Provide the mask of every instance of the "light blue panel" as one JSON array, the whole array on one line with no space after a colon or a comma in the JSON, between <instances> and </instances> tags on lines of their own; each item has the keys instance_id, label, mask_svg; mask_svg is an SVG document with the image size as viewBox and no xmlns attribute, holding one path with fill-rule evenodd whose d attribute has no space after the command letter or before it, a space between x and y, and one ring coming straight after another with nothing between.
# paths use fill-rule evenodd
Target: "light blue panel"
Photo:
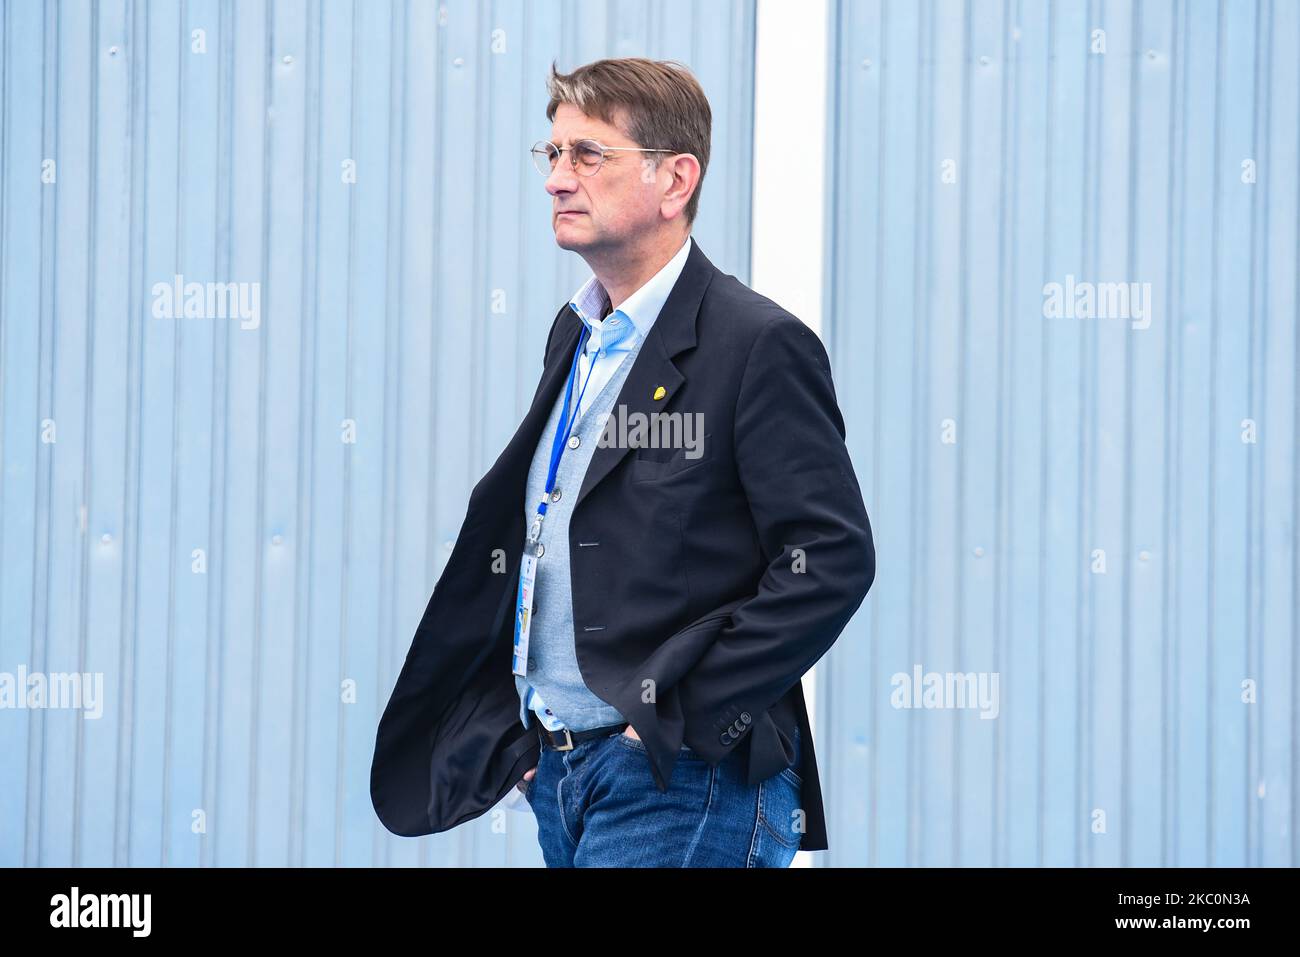
<instances>
[{"instance_id":1,"label":"light blue panel","mask_svg":"<svg viewBox=\"0 0 1300 957\"><path fill-rule=\"evenodd\" d=\"M1128 417L1124 570L1128 578L1124 670L1133 677L1125 681L1125 747L1123 777L1126 806L1120 864L1161 861L1164 847L1164 799L1169 781L1164 764L1166 711L1172 698L1166 678L1168 660L1163 597L1169 580L1169 554L1165 537L1167 510L1149 506L1153 495L1167 502L1167 492L1150 487L1155 476L1167 477L1166 444L1172 414L1164 399L1170 384L1168 354L1171 339L1171 322L1155 323L1130 339L1126 387L1136 413ZM1132 169L1129 186L1133 211L1127 255L1133 273L1150 278L1167 316L1173 260L1171 238L1174 214L1170 198L1170 169L1179 155L1170 136L1170 118L1176 94L1172 52L1176 28L1186 20L1172 4L1145 6L1135 35L1137 81L1132 85ZM1133 798L1144 795L1162 795L1160 800Z\"/></svg>"},{"instance_id":2,"label":"light blue panel","mask_svg":"<svg viewBox=\"0 0 1300 957\"><path fill-rule=\"evenodd\" d=\"M1000 666L1010 673L1033 676L1037 693L1009 695L1001 701L997 748L1004 768L997 781L996 817L988 829L994 833L993 862L1017 866L1034 865L1039 844L1036 830L1012 825L1040 816L1041 796L1036 769L1045 734L1039 722L1046 650L1039 639L1045 607L1038 580L1044 543L1040 534L1044 493L1041 470L1013 466L1023 455L1040 456L1045 426L1044 388L1048 376L1043 359L1046 330L1035 317L1041 309L1041 293L1018 277L1039 274L1043 267L1044 198L1050 172L1044 160L1054 117L1049 107L1049 61L1044 57L1026 55L1026 51L1052 41L1049 29L1050 8L1041 4L1023 4L1011 29L1005 80L1015 92L1006 99L1007 173L1009 180L1005 196L1003 260L1008 278L1001 307L1005 323L998 347L1003 370L999 471L1002 517L1000 533L1007 544L998 579Z\"/></svg>"},{"instance_id":3,"label":"light blue panel","mask_svg":"<svg viewBox=\"0 0 1300 957\"><path fill-rule=\"evenodd\" d=\"M1224 4L1219 17L1216 159L1219 168L1212 200L1216 208L1214 284L1214 316L1211 327L1213 367L1210 386L1212 455L1208 461L1212 496L1208 526L1211 534L1212 576L1209 675L1209 862L1242 867L1248 862L1248 807L1255 802L1250 796L1248 723L1240 683L1249 674L1247 661L1250 581L1247 566L1250 504L1246 496L1249 446L1242 444L1240 423L1250 406L1252 311L1249 304L1254 293L1253 242L1257 192L1241 183L1241 160L1254 154L1259 95L1257 56L1263 38L1254 5Z\"/></svg>"},{"instance_id":4,"label":"light blue panel","mask_svg":"<svg viewBox=\"0 0 1300 957\"><path fill-rule=\"evenodd\" d=\"M86 638L87 568L99 554L100 534L88 515L88 449L91 444L89 370L92 354L93 307L91 244L94 161L94 81L108 50L95 48L92 4L76 3L57 7L54 25L59 61L71 64L46 91L56 97L57 152L49 151L56 164L54 232L53 281L50 332L50 392L44 398L54 441L40 447L49 461L47 521L37 544L36 565L47 569L47 581L37 581L44 620L36 622L33 647L42 672L88 672ZM69 863L78 859L81 807L75 784L85 763L82 724L89 724L73 711L51 709L33 714L32 735L40 735L43 754L36 804L29 804L28 821L36 820L36 845L27 847L51 862ZM121 685L113 692L105 675L104 694L121 694ZM114 722L108 709L98 721Z\"/></svg>"},{"instance_id":5,"label":"light blue panel","mask_svg":"<svg viewBox=\"0 0 1300 957\"><path fill-rule=\"evenodd\" d=\"M835 795L838 806L827 801L828 824L850 820L855 826L836 828L835 847L848 860L868 861L870 823L882 818L908 820L907 790L899 785L870 789L882 766L904 767L908 742L897 738L879 752L870 747L880 720L889 718L877 709L853 708L850 703L861 700L862 676L879 668L875 642L837 642L835 668L819 668L816 725L816 749L824 793ZM844 259L855 264L852 271L827 272L826 279L838 299L853 281L862 295L888 296L891 308L898 295L909 295L911 286L899 292L876 281L881 275L902 282L905 262L892 272L881 267L882 255L905 256L912 250L906 232L886 246L869 223L881 222L880 204L902 195L901 189L882 196L876 188L884 155L869 148L873 138L888 132L907 140L907 125L915 114L895 118L888 113L895 103L916 93L912 76L903 72L894 82L905 85L903 95L894 95L874 82L879 73L862 72L862 82L846 83L836 91L842 113L856 118L827 149L826 173L840 172L829 206L832 216L851 209L862 219L862 228L845 232L841 238ZM830 355L854 355L869 374L861 377L863 387L855 396L837 375L837 395L846 420L847 442L856 453L871 446L884 417L910 415L910 404L879 408L886 395L878 386L899 368L884 369L878 361L878 338L894 333L894 326L861 322L858 317L881 310L878 300L845 310L843 321L824 331ZM854 3L843 9L844 27L831 33L839 58L847 62L878 61L880 36L897 38L917 29L915 15L882 24L879 3ZM908 630L908 577L881 566L872 594L886 595L884 600L867 602L858 617L870 621L873 630L883 626L904 635ZM871 499L884 476L858 468L858 477L865 498ZM900 855L907 845L908 833L893 829L883 836ZM898 513L871 517L873 527L906 521L901 498Z\"/></svg>"},{"instance_id":6,"label":"light blue panel","mask_svg":"<svg viewBox=\"0 0 1300 957\"><path fill-rule=\"evenodd\" d=\"M554 247L548 198L525 150L547 134L545 75L553 58L562 70L611 54L681 59L698 74L713 107L714 138L695 235L719 268L748 279L755 16L753 0L411 2L286 0L192 0L176 3L3 0L0 4L0 457L0 672L102 672L104 716L92 721L69 709L0 711L0 748L15 759L0 795L0 863L11 865L540 865L531 817L497 810L449 835L413 840L389 836L370 808L369 774L376 724L463 518L470 489L515 431L541 375L541 348L557 307L588 274L581 260ZM155 315L177 274L186 282L257 284L257 317Z\"/></svg>"},{"instance_id":7,"label":"light blue panel","mask_svg":"<svg viewBox=\"0 0 1300 957\"><path fill-rule=\"evenodd\" d=\"M931 184L927 225L932 256L927 265L928 330L923 368L933 387L927 398L921 427L964 429L967 423L959 420L964 316L962 264L964 241L962 193L953 187L966 170L968 144L961 118L964 100L950 95L963 87L967 24L963 2L942 0L931 11L929 49L935 65L926 103L931 110L929 154L923 158L924 176ZM938 445L928 464L933 481L922 493L922 506L930 516L922 533L928 608L913 655L895 664L886 648L881 663L893 673L911 673L914 664L935 661L956 663L960 657L961 581L956 568L963 559L960 541L962 464L958 444ZM958 760L958 729L951 713L914 741L917 745L919 805L916 809L916 854L926 866L950 859L959 837L954 812L960 798L955 770ZM898 711L891 715L894 724L907 718L908 712ZM879 509L873 496L869 509ZM887 722L881 733L891 733Z\"/></svg>"},{"instance_id":8,"label":"light blue panel","mask_svg":"<svg viewBox=\"0 0 1300 957\"><path fill-rule=\"evenodd\" d=\"M1123 727L1127 680L1133 675L1123 661L1125 581L1122 566L1129 551L1125 535L1125 502L1131 486L1126 470L1125 428L1131 406L1127 393L1131 383L1125 373L1131 325L1119 320L1092 323L1083 361L1086 376L1083 398L1089 420L1084 433L1083 518L1085 549L1091 557L1082 619L1084 632L1082 782L1086 810L1118 838L1084 841L1082 863L1092 866L1118 866L1127 822L1123 804L1121 773L1125 743ZM1107 50L1090 60L1090 100L1085 120L1089 168L1085 175L1085 236L1079 273L1097 277L1098 281L1121 282L1135 273L1129 259L1132 196L1129 189L1132 138L1132 71L1136 68L1132 3L1118 0L1091 14L1103 13Z\"/></svg>"},{"instance_id":9,"label":"light blue panel","mask_svg":"<svg viewBox=\"0 0 1300 957\"><path fill-rule=\"evenodd\" d=\"M128 398L135 375L127 354L130 335L128 282L131 178L131 138L110 118L130 116L130 59L125 54L130 28L124 2L112 0L92 5L94 64L91 71L90 146L95 187L90 197L90 221L85 239L93 252L88 265L86 332L86 475L98 477L84 486L88 517L88 549L78 549L85 570L81 671L104 674L104 695L122 701L122 709L105 709L103 718L86 722L78 740L81 763L74 793L77 802L73 852L81 859L105 859L126 843L117 809L129 786L117 774L119 742L130 723L129 686L120 663L128 653L122 597L130 543L125 534L130 504L127 486L126 452L132 441Z\"/></svg>"},{"instance_id":10,"label":"light blue panel","mask_svg":"<svg viewBox=\"0 0 1300 957\"><path fill-rule=\"evenodd\" d=\"M818 750L829 755L830 863L892 865L1294 865L1297 431L1297 164L1300 20L1295 4L1103 0L924 2L842 0L834 4L826 336L877 543L879 570L870 597L830 655ZM891 677L918 664L927 671L998 674L999 718L983 721L975 709L901 709L891 703ZM1045 284L1077 281L1150 284L1149 315L1087 319L1046 315Z\"/></svg>"},{"instance_id":11,"label":"light blue panel","mask_svg":"<svg viewBox=\"0 0 1300 957\"><path fill-rule=\"evenodd\" d=\"M42 454L48 375L41 360L47 284L41 271L30 268L30 258L51 248L41 225L51 220L50 189L42 183L45 119L49 100L19 91L44 90L47 76L43 45L28 40L42 35L47 13L35 4L4 6L0 26L0 198L0 490L28 506L0 510L0 661L10 664L37 661L48 653L34 641L38 610L31 598L45 571L35 561L40 533L36 503L48 500L48 456ZM41 761L28 744L37 725L32 711L8 711L0 722L0 752L6 760L5 783L0 794L0 861L20 861L38 843L39 825L26 811L41 788ZM27 820L27 828L7 825ZM24 369L23 375L10 374L9 369ZM29 259L22 262L18 251L25 251Z\"/></svg>"},{"instance_id":12,"label":"light blue panel","mask_svg":"<svg viewBox=\"0 0 1300 957\"><path fill-rule=\"evenodd\" d=\"M1081 768L1084 744L1084 668L1089 645L1082 632L1082 605L1092 560L1083 524L1083 439L1087 412L1082 406L1085 327L1080 324L1042 322L1042 287L1046 276L1061 277L1081 273L1086 204L1082 186L1088 165L1083 147L1083 121L1089 101L1085 91L1092 25L1085 2L1053 5L1044 30L1035 42L1025 35L1026 48L1047 59L1046 108L1050 116L1045 153L1040 160L1048 172L1044 196L1031 200L1044 206L1044 232L1026 238L1043 249L1037 274L1026 280L1033 301L1028 320L1042 328L1045 341L1040 359L1045 371L1041 398L1045 426L1040 441L1042 501L1039 522L1040 549L1035 584L1041 592L1045 612L1033 636L1042 649L1036 715L1026 728L1041 727L1042 739L1034 766L1041 818L1035 862L1067 861L1082 863L1087 807ZM1021 457L1033 454L1033 446L1022 448Z\"/></svg>"},{"instance_id":13,"label":"light blue panel","mask_svg":"<svg viewBox=\"0 0 1300 957\"><path fill-rule=\"evenodd\" d=\"M1294 91L1300 89L1300 59L1287 39L1300 36L1300 5L1275 3L1260 22L1265 34L1259 74L1266 91L1257 103L1260 178L1256 188L1265 190L1267 200L1256 198L1254 270L1258 278L1251 313L1253 344L1252 410L1258 422L1267 422L1270 441L1262 441L1250 466L1252 611L1249 621L1251 673L1276 683L1296 674L1297 635L1297 498L1295 483L1300 467L1295 377L1300 358L1296 321L1270 321L1269 317L1300 316L1295 277L1297 232L1300 228L1300 200L1295 160L1300 151L1300 129ZM1250 864L1278 867L1296 864L1297 821L1294 696L1278 691L1261 696L1258 710L1251 713Z\"/></svg>"},{"instance_id":14,"label":"light blue panel","mask_svg":"<svg viewBox=\"0 0 1300 957\"><path fill-rule=\"evenodd\" d=\"M1005 269L1004 219L1008 200L999 188L1007 160L1006 115L1002 107L1009 31L1002 0L978 0L967 7L967 58L977 60L966 91L965 114L987 117L983 123L965 125L953 191L962 201L962 261L952 264L952 278L961 288L958 440L956 447L959 474L958 519L959 591L955 653L944 670L998 672L1002 608L997 601L998 569L1005 557L987 546L999 538L1001 453L999 419L1006 370L999 359L1006 313L1001 302ZM991 861L996 830L984 826L994 818L997 767L995 750L998 721L957 714L953 774L959 783L954 843L959 862ZM981 250L997 269L965 269L975 250ZM975 459L970 450L991 449L992 460ZM921 663L933 668L938 658Z\"/></svg>"},{"instance_id":15,"label":"light blue panel","mask_svg":"<svg viewBox=\"0 0 1300 957\"><path fill-rule=\"evenodd\" d=\"M197 337L211 341L212 332L169 321L135 322L139 394L133 411L138 422L136 519L135 634L132 758L136 770L130 797L130 864L147 866L168 854L189 865L198 861L198 845L190 831L190 812L204 807L202 790L205 647L201 628L175 634L172 623L202 620L208 576L192 571L191 550L205 547L212 484L207 443L176 454L175 441L212 421L212 360L203 363L192 343ZM198 76L216 67L209 57L191 56L179 5L136 17L137 50L152 51L136 68L149 118L132 142L143 155L137 159L131 242L138 250L134 314L152 317L152 283L174 284L173 276L193 270L213 274L181 260L179 238L190 198L179 177L183 171L212 161L211 153L197 156L183 137L182 89L192 103ZM191 401L174 401L178 381L195 390ZM181 729L181 740L168 743L169 729ZM140 587L143 583L171 581L171 587ZM139 668L145 662L161 662L161 667Z\"/></svg>"}]
</instances>

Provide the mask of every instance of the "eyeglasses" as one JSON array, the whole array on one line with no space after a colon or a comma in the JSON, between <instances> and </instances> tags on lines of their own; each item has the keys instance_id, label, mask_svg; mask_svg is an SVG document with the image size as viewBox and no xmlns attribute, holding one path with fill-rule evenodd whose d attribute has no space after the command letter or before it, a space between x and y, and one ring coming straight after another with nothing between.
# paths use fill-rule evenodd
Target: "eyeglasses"
<instances>
[{"instance_id":1,"label":"eyeglasses","mask_svg":"<svg viewBox=\"0 0 1300 957\"><path fill-rule=\"evenodd\" d=\"M542 175L551 175L561 154L566 150L570 152L570 165L579 175L590 176L598 172L610 153L624 151L674 153L674 150L621 147L607 147L592 139L585 139L575 142L572 146L561 148L546 140L539 141L533 145L530 152L535 166Z\"/></svg>"}]
</instances>

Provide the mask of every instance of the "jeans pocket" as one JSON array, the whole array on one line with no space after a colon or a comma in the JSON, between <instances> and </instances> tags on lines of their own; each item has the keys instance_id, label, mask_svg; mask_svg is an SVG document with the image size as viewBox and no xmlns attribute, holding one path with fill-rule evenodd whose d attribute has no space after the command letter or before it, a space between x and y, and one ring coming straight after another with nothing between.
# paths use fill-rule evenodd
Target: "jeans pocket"
<instances>
[{"instance_id":1,"label":"jeans pocket","mask_svg":"<svg viewBox=\"0 0 1300 957\"><path fill-rule=\"evenodd\" d=\"M806 829L806 817L802 804L802 785L797 775L789 768L760 783L758 800L760 824L770 838L786 848L797 848Z\"/></svg>"},{"instance_id":2,"label":"jeans pocket","mask_svg":"<svg viewBox=\"0 0 1300 957\"><path fill-rule=\"evenodd\" d=\"M612 737L625 746L631 749L645 752L647 750L644 744L639 738L635 739L626 734L625 731L614 732Z\"/></svg>"},{"instance_id":3,"label":"jeans pocket","mask_svg":"<svg viewBox=\"0 0 1300 957\"><path fill-rule=\"evenodd\" d=\"M610 736L628 748L648 754L648 750L641 739L631 737L621 730ZM678 752L678 758L700 758L699 754L683 743Z\"/></svg>"}]
</instances>

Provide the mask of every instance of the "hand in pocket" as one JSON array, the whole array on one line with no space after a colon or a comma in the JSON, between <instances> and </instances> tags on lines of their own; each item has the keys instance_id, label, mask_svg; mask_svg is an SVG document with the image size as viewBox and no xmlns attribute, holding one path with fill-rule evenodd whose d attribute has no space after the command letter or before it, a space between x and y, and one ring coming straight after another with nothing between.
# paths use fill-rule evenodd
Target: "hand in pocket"
<instances>
[{"instance_id":1,"label":"hand in pocket","mask_svg":"<svg viewBox=\"0 0 1300 957\"><path fill-rule=\"evenodd\" d=\"M534 768L526 772L520 782L516 784L517 789L526 794L527 792L527 783L530 782L535 775L537 769L535 766Z\"/></svg>"}]
</instances>

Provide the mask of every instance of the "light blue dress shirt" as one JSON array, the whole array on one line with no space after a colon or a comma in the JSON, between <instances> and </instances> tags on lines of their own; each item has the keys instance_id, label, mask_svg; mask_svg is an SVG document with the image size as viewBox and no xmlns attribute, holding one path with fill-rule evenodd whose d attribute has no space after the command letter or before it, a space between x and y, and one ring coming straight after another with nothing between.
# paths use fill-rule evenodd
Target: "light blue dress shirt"
<instances>
[{"instance_id":1,"label":"light blue dress shirt","mask_svg":"<svg viewBox=\"0 0 1300 957\"><path fill-rule=\"evenodd\" d=\"M610 304L608 293L593 274L570 300L570 307L591 331L579 363L579 383L584 383L590 369L591 379L577 412L579 416L586 410L619 365L624 354L632 349L637 340L645 337L680 275L690 251L692 240L689 235L680 250L652 277L632 294L608 317L601 319Z\"/></svg>"},{"instance_id":2,"label":"light blue dress shirt","mask_svg":"<svg viewBox=\"0 0 1300 957\"><path fill-rule=\"evenodd\" d=\"M605 318L601 318L611 304L608 294L594 274L571 297L570 305L577 318L591 330L579 362L578 376L574 391L575 400L582 383L587 382L581 405L575 414L580 416L591 404L629 351L647 335L678 279L691 249L692 238L688 235L678 252L654 275ZM523 702L549 730L558 730L564 727L562 721L549 711L535 688L528 684Z\"/></svg>"}]
</instances>

